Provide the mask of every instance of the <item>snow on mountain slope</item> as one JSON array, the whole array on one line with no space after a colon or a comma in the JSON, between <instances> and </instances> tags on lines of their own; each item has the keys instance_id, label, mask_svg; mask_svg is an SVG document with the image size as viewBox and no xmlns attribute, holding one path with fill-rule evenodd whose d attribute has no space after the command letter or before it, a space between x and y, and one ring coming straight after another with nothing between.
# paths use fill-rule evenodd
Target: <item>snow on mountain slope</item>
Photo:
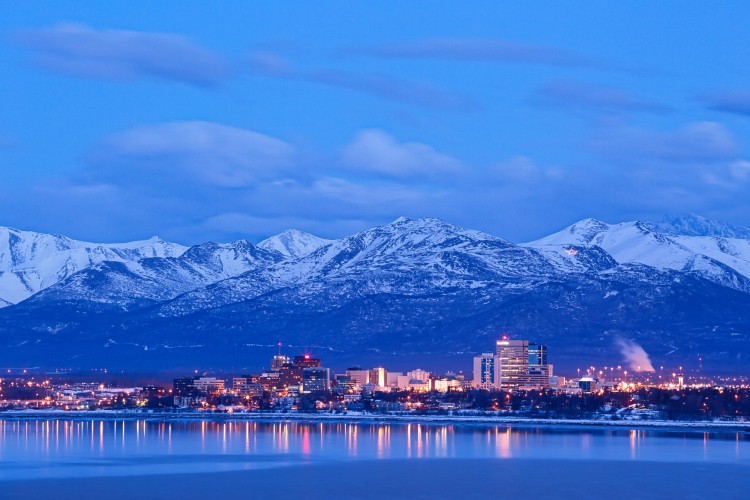
<instances>
[{"instance_id":1,"label":"snow on mountain slope","mask_svg":"<svg viewBox=\"0 0 750 500\"><path fill-rule=\"evenodd\" d=\"M184 253L187 247L163 241L155 237L148 240L119 244L101 244L78 241L66 237L0 227L0 299L11 304L20 302L37 292L54 284L78 271L97 263L105 261L125 262L150 257L176 257ZM0 301L0 307L6 304Z\"/></svg>"},{"instance_id":2,"label":"snow on mountain slope","mask_svg":"<svg viewBox=\"0 0 750 500\"><path fill-rule=\"evenodd\" d=\"M627 222L616 224L608 224L592 219L585 219L558 232L525 245L532 248L545 249L564 249L571 245L596 246L602 248L620 264L633 263L643 264L660 269L669 269L687 272L696 272L717 283L750 292L750 240L706 236L670 235L659 232L653 224L641 222Z\"/></svg>"},{"instance_id":3,"label":"snow on mountain slope","mask_svg":"<svg viewBox=\"0 0 750 500\"><path fill-rule=\"evenodd\" d=\"M246 272L265 268L282 259L277 253L258 248L244 240L223 244L211 242L191 247L179 257L151 257L128 262L107 261L95 264L52 286L31 298L32 302L82 300L126 307L140 301L159 301L172 299L178 295Z\"/></svg>"},{"instance_id":4,"label":"snow on mountain slope","mask_svg":"<svg viewBox=\"0 0 750 500\"><path fill-rule=\"evenodd\" d=\"M270 251L275 251L287 258L295 258L304 256L310 254L315 250L333 241L321 238L306 232L301 231L294 229L289 229L279 234L266 239L257 244L258 247Z\"/></svg>"},{"instance_id":5,"label":"snow on mountain slope","mask_svg":"<svg viewBox=\"0 0 750 500\"><path fill-rule=\"evenodd\" d=\"M335 241L316 250L305 257L284 262L278 265L274 272L279 276L300 279L311 276L343 274L350 270L361 269L368 269L373 272L385 269L396 270L410 268L416 264L429 265L439 264L437 260L448 253L463 252L471 249L489 251L515 246L505 240L477 231L462 229L437 219L426 218L413 220L402 217L387 225L373 228ZM447 270L454 267L449 263L445 263Z\"/></svg>"},{"instance_id":6,"label":"snow on mountain slope","mask_svg":"<svg viewBox=\"0 0 750 500\"><path fill-rule=\"evenodd\" d=\"M543 250L518 246L507 241L481 232L460 228L437 219L411 219L401 218L388 225L373 228L330 243L303 257L280 261L262 272L247 273L186 294L165 305L163 309L166 315L186 314L200 307L215 307L248 300L268 292L291 293L308 301L332 304L368 295L387 293L421 296L432 294L500 287L528 288L537 283L560 278L561 273L608 270L618 264L602 250L592 251L580 256L569 255L557 256L553 259Z\"/></svg>"}]
</instances>

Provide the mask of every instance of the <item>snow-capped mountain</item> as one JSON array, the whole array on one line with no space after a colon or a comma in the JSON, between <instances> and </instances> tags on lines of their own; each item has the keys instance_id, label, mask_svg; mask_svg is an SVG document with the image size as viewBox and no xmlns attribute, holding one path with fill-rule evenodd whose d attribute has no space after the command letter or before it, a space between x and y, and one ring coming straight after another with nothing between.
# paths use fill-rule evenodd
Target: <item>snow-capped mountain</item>
<instances>
[{"instance_id":1,"label":"snow-capped mountain","mask_svg":"<svg viewBox=\"0 0 750 500\"><path fill-rule=\"evenodd\" d=\"M272 290L293 290L297 300L308 303L329 304L380 293L394 293L418 296L469 289L531 287L535 283L558 278L561 274L590 271L598 272L615 267L617 263L603 251L593 250L579 256L567 254L552 256L545 251L519 246L506 240L477 231L464 229L434 218L412 219L400 218L390 224L374 228L331 242L304 256L280 261L259 272L246 273L184 295L163 306L163 315L182 315L194 312L196 303L202 308L214 308L249 300Z\"/></svg>"},{"instance_id":2,"label":"snow-capped mountain","mask_svg":"<svg viewBox=\"0 0 750 500\"><path fill-rule=\"evenodd\" d=\"M269 251L273 251L277 252L286 258L292 258L301 257L309 254L332 241L318 237L312 234L294 229L288 229L279 234L266 239L257 244L258 247Z\"/></svg>"},{"instance_id":3,"label":"snow-capped mountain","mask_svg":"<svg viewBox=\"0 0 750 500\"><path fill-rule=\"evenodd\" d=\"M222 244L211 242L191 247L178 257L152 257L129 261L108 261L97 263L65 279L34 296L30 302L84 301L127 308L139 303L143 304L171 299L183 293L247 272L265 268L282 259L277 253L258 248L243 239L232 243Z\"/></svg>"},{"instance_id":4,"label":"snow-capped mountain","mask_svg":"<svg viewBox=\"0 0 750 500\"><path fill-rule=\"evenodd\" d=\"M226 244L208 243L181 250L181 254L100 260L68 275L29 298L0 310L0 366L51 363L101 366L102 358L126 368L157 362L161 366L246 366L264 362L281 338L288 345L324 350L327 359L356 361L418 355L468 355L488 348L500 331L548 343L558 364L584 356L612 361L619 356L614 340L621 336L637 340L655 357L687 364L696 352L718 364L741 363L750 355L750 289L747 284L748 239L666 234L652 224L640 222L608 224L590 218L536 242L520 245L482 232L461 228L439 219L402 219L331 242L290 230L257 246L243 241Z\"/></svg>"},{"instance_id":5,"label":"snow-capped mountain","mask_svg":"<svg viewBox=\"0 0 750 500\"><path fill-rule=\"evenodd\" d=\"M681 236L710 236L722 238L750 239L750 228L735 225L719 221L709 219L693 214L680 216L666 216L662 221L653 224L657 230L665 234Z\"/></svg>"},{"instance_id":6,"label":"snow-capped mountain","mask_svg":"<svg viewBox=\"0 0 750 500\"><path fill-rule=\"evenodd\" d=\"M90 266L104 261L125 262L152 257L157 258L176 257L182 254L187 248L180 245L163 241L156 237L143 241L118 244L101 244L78 241L66 237L0 227L0 306L21 302L35 293L59 282L69 276Z\"/></svg>"},{"instance_id":7,"label":"snow-capped mountain","mask_svg":"<svg viewBox=\"0 0 750 500\"><path fill-rule=\"evenodd\" d=\"M609 224L593 219L584 219L554 234L526 244L526 246L543 250L560 249L572 245L580 245L586 248L598 247L606 251L620 264L642 264L663 270L669 269L684 272L693 272L717 283L744 291L750 291L750 240L724 237L665 234L654 224L643 222L627 222L616 224ZM723 227L702 218L700 227ZM679 226L670 226L672 232L678 231Z\"/></svg>"}]
</instances>

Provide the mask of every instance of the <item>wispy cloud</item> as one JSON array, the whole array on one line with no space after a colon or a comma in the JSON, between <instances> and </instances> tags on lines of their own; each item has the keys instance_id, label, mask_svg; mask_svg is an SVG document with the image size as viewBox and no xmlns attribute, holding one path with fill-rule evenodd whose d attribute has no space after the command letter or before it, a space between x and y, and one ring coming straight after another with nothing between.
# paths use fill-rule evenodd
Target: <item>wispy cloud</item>
<instances>
[{"instance_id":1,"label":"wispy cloud","mask_svg":"<svg viewBox=\"0 0 750 500\"><path fill-rule=\"evenodd\" d=\"M385 75L368 73L364 74L334 69L319 68L307 70L298 68L290 61L277 54L266 51L256 51L250 55L250 68L256 74L269 77L314 83L347 89L372 95L385 99L441 109L464 110L476 108L476 103L464 96L430 83L400 79Z\"/></svg>"},{"instance_id":2,"label":"wispy cloud","mask_svg":"<svg viewBox=\"0 0 750 500\"><path fill-rule=\"evenodd\" d=\"M468 38L432 38L400 43L372 45L349 50L351 53L386 58L443 59L473 61L534 64L560 66L598 66L598 62L587 56L553 46L532 44L500 39Z\"/></svg>"},{"instance_id":3,"label":"wispy cloud","mask_svg":"<svg viewBox=\"0 0 750 500\"><path fill-rule=\"evenodd\" d=\"M154 78L181 82L199 86L214 86L226 80L230 75L229 66L223 57L196 44L184 36L166 33L148 33L124 30L97 30L82 24L59 24L48 28L19 30L13 34L13 41L33 51L33 59L36 64L50 71L78 77L115 81L130 81L142 78Z\"/></svg>"},{"instance_id":4,"label":"wispy cloud","mask_svg":"<svg viewBox=\"0 0 750 500\"><path fill-rule=\"evenodd\" d=\"M118 133L106 138L91 159L98 171L105 171L123 182L158 182L173 183L196 182L204 185L228 188L246 187L262 180L275 179L287 172L292 162L294 148L283 141L252 131L204 121L187 121L146 125Z\"/></svg>"},{"instance_id":5,"label":"wispy cloud","mask_svg":"<svg viewBox=\"0 0 750 500\"><path fill-rule=\"evenodd\" d=\"M710 109L747 116L750 116L750 90L731 90L712 93L704 95L700 98Z\"/></svg>"},{"instance_id":6,"label":"wispy cloud","mask_svg":"<svg viewBox=\"0 0 750 500\"><path fill-rule=\"evenodd\" d=\"M707 121L690 123L675 131L661 132L639 129L619 129L598 137L591 142L595 150L607 157L641 161L654 160L676 163L696 162L701 163L733 160L739 158L740 148L734 136L721 123Z\"/></svg>"},{"instance_id":7,"label":"wispy cloud","mask_svg":"<svg viewBox=\"0 0 750 500\"><path fill-rule=\"evenodd\" d=\"M610 87L565 80L550 82L538 88L535 93L533 99L535 103L569 108L588 109L605 112L629 112L633 111L654 112L665 112L670 110L669 106L653 101L639 98L624 90Z\"/></svg>"},{"instance_id":8,"label":"wispy cloud","mask_svg":"<svg viewBox=\"0 0 750 500\"><path fill-rule=\"evenodd\" d=\"M184 242L264 237L293 225L328 236L338 236L384 222L399 215L435 216L516 240L533 237L587 215L615 221L629 216L658 217L669 211L702 212L717 206L742 215L750 188L750 168L730 130L716 122L696 122L668 132L622 127L599 128L594 157L567 164L551 164L520 154L486 165L469 164L427 143L400 140L382 129L360 130L349 143L330 151L306 153L304 149L258 132L210 122L191 121L143 125L104 138L89 158L89 168L77 175L52 179L32 192L15 192L10 186L0 186L0 209L12 210L31 221L48 219L70 221L56 230L81 235L94 231L103 238L143 237L143 231ZM42 206L34 200L48 200Z\"/></svg>"},{"instance_id":9,"label":"wispy cloud","mask_svg":"<svg viewBox=\"0 0 750 500\"><path fill-rule=\"evenodd\" d=\"M433 180L452 176L461 172L463 167L460 161L452 157L438 152L428 145L415 142L398 142L394 137L379 129L370 129L360 131L351 143L342 150L342 159L345 165L356 170L369 172L390 177L417 180Z\"/></svg>"}]
</instances>

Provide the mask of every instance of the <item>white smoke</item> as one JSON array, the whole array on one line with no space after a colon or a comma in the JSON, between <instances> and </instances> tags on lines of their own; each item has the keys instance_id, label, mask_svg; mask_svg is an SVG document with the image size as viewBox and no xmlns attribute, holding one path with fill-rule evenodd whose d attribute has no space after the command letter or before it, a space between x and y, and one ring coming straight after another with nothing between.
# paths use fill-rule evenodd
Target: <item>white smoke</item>
<instances>
[{"instance_id":1,"label":"white smoke","mask_svg":"<svg viewBox=\"0 0 750 500\"><path fill-rule=\"evenodd\" d=\"M628 364L631 369L635 371L644 371L653 372L655 371L652 365L649 357L645 350L639 345L634 342L621 339L616 339L616 343L624 359L624 362Z\"/></svg>"}]
</instances>

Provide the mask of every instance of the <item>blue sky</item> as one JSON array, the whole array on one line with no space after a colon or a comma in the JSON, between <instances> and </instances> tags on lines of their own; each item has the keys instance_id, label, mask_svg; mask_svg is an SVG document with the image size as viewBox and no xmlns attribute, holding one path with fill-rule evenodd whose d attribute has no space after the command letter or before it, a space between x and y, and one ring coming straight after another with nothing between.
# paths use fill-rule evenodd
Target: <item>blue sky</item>
<instances>
[{"instance_id":1,"label":"blue sky","mask_svg":"<svg viewBox=\"0 0 750 500\"><path fill-rule=\"evenodd\" d=\"M517 241L531 240L588 216L611 222L636 219L658 220L665 214L694 213L742 225L750 225L750 153L750 74L745 47L750 46L750 5L745 2L633 2L604 4L600 2L389 2L7 2L0 20L0 225L62 234L91 241L120 241L158 236L183 243L244 238L254 241L292 227L335 238L404 216L433 216Z\"/></svg>"}]
</instances>

